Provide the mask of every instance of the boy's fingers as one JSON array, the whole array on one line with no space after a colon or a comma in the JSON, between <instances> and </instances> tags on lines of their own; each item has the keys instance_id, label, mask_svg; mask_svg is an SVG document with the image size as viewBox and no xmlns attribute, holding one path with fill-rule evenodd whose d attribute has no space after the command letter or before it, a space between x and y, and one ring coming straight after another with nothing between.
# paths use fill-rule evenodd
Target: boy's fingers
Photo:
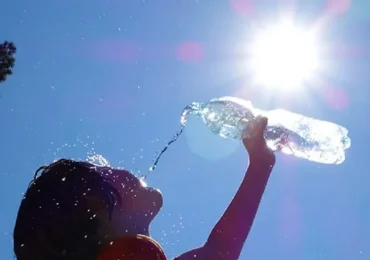
<instances>
[{"instance_id":1,"label":"boy's fingers","mask_svg":"<svg viewBox=\"0 0 370 260\"><path fill-rule=\"evenodd\" d=\"M263 132L265 130L268 123L268 119L265 117L260 116L256 118L256 129L257 127L256 131L261 132Z\"/></svg>"}]
</instances>

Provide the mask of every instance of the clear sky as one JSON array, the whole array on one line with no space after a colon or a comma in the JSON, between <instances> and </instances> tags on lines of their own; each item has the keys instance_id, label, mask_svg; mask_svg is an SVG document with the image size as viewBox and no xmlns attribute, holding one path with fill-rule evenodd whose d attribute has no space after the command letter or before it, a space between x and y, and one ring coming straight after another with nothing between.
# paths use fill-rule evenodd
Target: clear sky
<instances>
[{"instance_id":1,"label":"clear sky","mask_svg":"<svg viewBox=\"0 0 370 260\"><path fill-rule=\"evenodd\" d=\"M83 0L45 1L8 0L2 3L0 10L0 21L3 25L0 35L0 40L14 41L18 49L15 72L0 88L0 156L1 160L0 183L0 259L13 259L12 236L14 221L21 197L37 168L57 158L66 157L85 159L87 154L100 153L115 166L125 167L137 173L146 173L154 155L177 130L181 111L188 103L228 95L250 99L257 106L264 109L282 108L342 125L349 128L352 144L342 165L325 165L278 154L275 167L251 233L245 245L241 259L269 260L273 259L296 260L355 260L370 259L370 177L368 167L368 120L370 109L369 71L370 12L363 0L322 1L317 0L273 1L212 0ZM198 120L191 119L184 134L164 155L156 171L148 175L148 184L162 189L166 205L153 224L152 234L164 247L169 257L188 250L202 243L230 201L244 174L248 161L247 153L239 143L213 136ZM247 59L244 52L253 28L267 20L272 20L284 10L294 11L297 23L312 26L320 22L323 71L315 75L315 79L293 94L286 91L253 86L244 65Z\"/></svg>"}]
</instances>

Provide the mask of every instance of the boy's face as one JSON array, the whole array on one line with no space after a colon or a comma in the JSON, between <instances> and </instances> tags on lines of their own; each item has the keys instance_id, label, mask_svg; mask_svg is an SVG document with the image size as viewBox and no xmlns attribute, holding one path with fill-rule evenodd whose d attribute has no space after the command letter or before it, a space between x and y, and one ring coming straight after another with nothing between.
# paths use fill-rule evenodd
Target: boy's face
<instances>
[{"instance_id":1,"label":"boy's face","mask_svg":"<svg viewBox=\"0 0 370 260\"><path fill-rule=\"evenodd\" d=\"M111 180L113 185L117 190L121 197L121 204L117 203L113 211L111 223L119 230L121 228L123 233L130 229L126 225L136 226L138 230L136 231L146 235L148 232L149 224L157 214L163 205L163 198L161 192L157 189L147 187L145 182L126 170L118 169L114 169L107 167L99 167L105 177ZM141 228L147 231L140 231Z\"/></svg>"}]
</instances>

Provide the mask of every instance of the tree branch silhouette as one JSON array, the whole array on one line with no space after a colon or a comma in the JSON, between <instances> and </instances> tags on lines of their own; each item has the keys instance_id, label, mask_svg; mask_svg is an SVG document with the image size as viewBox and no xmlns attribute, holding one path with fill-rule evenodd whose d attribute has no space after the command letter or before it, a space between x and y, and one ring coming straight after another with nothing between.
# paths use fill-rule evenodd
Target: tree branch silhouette
<instances>
[{"instance_id":1,"label":"tree branch silhouette","mask_svg":"<svg viewBox=\"0 0 370 260\"><path fill-rule=\"evenodd\" d=\"M5 81L8 78L6 77L13 74L12 69L14 67L15 63L15 58L14 56L16 52L16 48L13 42L4 41L0 46L0 83Z\"/></svg>"}]
</instances>

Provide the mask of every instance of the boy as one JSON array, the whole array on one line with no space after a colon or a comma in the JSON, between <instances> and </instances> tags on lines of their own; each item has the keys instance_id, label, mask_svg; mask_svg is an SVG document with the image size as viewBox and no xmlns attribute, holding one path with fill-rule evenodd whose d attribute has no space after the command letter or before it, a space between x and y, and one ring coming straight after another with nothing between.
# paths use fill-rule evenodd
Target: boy
<instances>
[{"instance_id":1,"label":"boy","mask_svg":"<svg viewBox=\"0 0 370 260\"><path fill-rule=\"evenodd\" d=\"M14 250L18 260L56 260L60 259L77 260L112 260L121 259L162 260L166 259L162 249L158 243L149 237L149 225L161 208L163 203L162 194L157 190L146 186L143 182L127 171L104 167L99 167L88 163L62 159L46 167L41 168L43 174L32 181L20 206L14 230ZM234 260L238 259L253 222L261 199L275 161L275 157L273 153L266 145L263 135L268 119L260 117L249 123L246 133L247 138L243 140L244 145L248 151L250 163L245 176L235 196L203 245L179 256L176 260L187 260L191 259L204 260Z\"/></svg>"}]
</instances>

